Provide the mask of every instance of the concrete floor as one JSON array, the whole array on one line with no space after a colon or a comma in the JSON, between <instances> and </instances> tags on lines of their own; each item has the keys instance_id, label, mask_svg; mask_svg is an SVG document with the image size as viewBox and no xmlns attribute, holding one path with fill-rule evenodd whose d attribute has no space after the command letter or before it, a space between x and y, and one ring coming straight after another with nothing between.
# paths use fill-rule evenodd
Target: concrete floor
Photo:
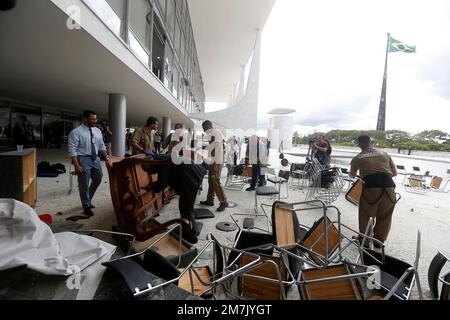
<instances>
[{"instance_id":1,"label":"concrete floor","mask_svg":"<svg viewBox=\"0 0 450 320\"><path fill-rule=\"evenodd\" d=\"M397 190L402 197L395 210L390 234L386 244L386 253L412 264L415 258L417 231L421 231L422 235L419 273L425 299L431 299L427 278L428 269L430 262L438 250L450 256L450 215L450 193L443 193L430 191L423 195L406 192L399 181ZM38 214L52 214L54 221L64 221L70 216L82 214L76 179L74 179L74 191L69 195L69 175L65 173L57 178L38 178L38 200L35 208ZM204 225L196 246L200 249L205 245L207 233L213 233L221 243L232 246L237 232L224 232L216 229L216 223L224 221L232 222L229 214L236 213L253 215L254 192L225 190L229 200L237 204L237 208L229 208L220 213L215 211L215 207L211 210L217 215L215 219L200 220ZM83 229L98 229L109 230L116 223L110 195L107 172L103 163L104 173L104 179L95 196L92 203L96 206L94 217L87 220L80 220L77 222L83 224ZM357 207L345 200L343 191L340 196L333 204L340 209L342 222L352 228L357 229ZM69 169L69 161L64 148L60 150L42 150L38 152L38 161L45 160L52 163L61 162ZM178 217L178 200L175 198L161 210L158 220L162 222ZM320 212L312 212L299 215L300 224L310 225L320 217ZM291 189L287 201L292 202L304 201L307 192L300 190L295 191ZM203 185L203 190L196 200L196 208L201 200L205 200L208 185L205 178ZM273 151L270 163L276 169L280 161ZM264 227L264 220L255 220L256 225ZM418 299L416 286L413 291L412 299ZM263 202L270 203L269 199L261 198ZM222 174L225 183L226 168ZM287 193L284 185L281 194ZM210 252L204 258L210 257ZM290 296L295 299L295 294Z\"/></svg>"}]
</instances>

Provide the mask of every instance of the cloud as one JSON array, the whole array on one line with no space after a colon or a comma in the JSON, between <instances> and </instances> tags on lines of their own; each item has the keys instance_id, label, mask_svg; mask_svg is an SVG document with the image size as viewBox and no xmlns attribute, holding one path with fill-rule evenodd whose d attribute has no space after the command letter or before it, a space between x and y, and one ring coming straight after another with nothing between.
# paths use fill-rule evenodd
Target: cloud
<instances>
[{"instance_id":1,"label":"cloud","mask_svg":"<svg viewBox=\"0 0 450 320\"><path fill-rule=\"evenodd\" d=\"M267 112L274 108L292 108L298 110L294 116L296 127L330 129L375 129L378 113L385 58L387 34L407 44L417 46L417 54L389 53L388 74L386 128L403 130L414 133L427 129L439 129L447 132L450 114L450 2L443 0L428 1L408 0L366 2L354 0L331 1L327 0L308 1L288 0L278 0L264 30L260 88L259 124L267 123Z\"/></svg>"}]
</instances>

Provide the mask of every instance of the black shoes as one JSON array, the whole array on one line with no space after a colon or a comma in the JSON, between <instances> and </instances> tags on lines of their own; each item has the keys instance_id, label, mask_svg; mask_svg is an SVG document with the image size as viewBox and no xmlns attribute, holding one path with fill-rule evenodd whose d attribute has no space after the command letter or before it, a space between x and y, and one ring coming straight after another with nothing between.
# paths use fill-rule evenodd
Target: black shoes
<instances>
[{"instance_id":1,"label":"black shoes","mask_svg":"<svg viewBox=\"0 0 450 320\"><path fill-rule=\"evenodd\" d=\"M206 201L200 201L201 206L202 205L209 206L214 206L214 203Z\"/></svg>"},{"instance_id":2,"label":"black shoes","mask_svg":"<svg viewBox=\"0 0 450 320\"><path fill-rule=\"evenodd\" d=\"M228 207L228 203L221 203L219 207L218 207L216 211L218 212L222 212Z\"/></svg>"},{"instance_id":3,"label":"black shoes","mask_svg":"<svg viewBox=\"0 0 450 320\"><path fill-rule=\"evenodd\" d=\"M84 208L83 211L86 216L90 217L94 216L94 213L93 213L91 208Z\"/></svg>"},{"instance_id":4,"label":"black shoes","mask_svg":"<svg viewBox=\"0 0 450 320\"><path fill-rule=\"evenodd\" d=\"M245 190L247 191L254 191L255 189L255 187L250 187Z\"/></svg>"}]
</instances>

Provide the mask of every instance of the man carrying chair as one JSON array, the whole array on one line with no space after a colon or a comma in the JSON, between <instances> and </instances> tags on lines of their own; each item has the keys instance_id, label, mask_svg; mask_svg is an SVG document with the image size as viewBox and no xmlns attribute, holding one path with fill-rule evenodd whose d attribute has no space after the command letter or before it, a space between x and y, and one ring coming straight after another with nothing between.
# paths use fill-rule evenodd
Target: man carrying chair
<instances>
[{"instance_id":1,"label":"man carrying chair","mask_svg":"<svg viewBox=\"0 0 450 320\"><path fill-rule=\"evenodd\" d=\"M390 230L392 217L396 202L395 184L392 178L397 175L396 167L392 159L387 153L379 151L373 148L373 143L370 137L366 135L363 135L358 138L358 145L361 149L361 153L354 157L351 162L351 168L349 174L350 177L355 178L358 172L364 183L363 189L359 205L359 232L364 233L370 218L373 217L376 222L373 230L375 238L382 242L386 240Z\"/></svg>"}]
</instances>

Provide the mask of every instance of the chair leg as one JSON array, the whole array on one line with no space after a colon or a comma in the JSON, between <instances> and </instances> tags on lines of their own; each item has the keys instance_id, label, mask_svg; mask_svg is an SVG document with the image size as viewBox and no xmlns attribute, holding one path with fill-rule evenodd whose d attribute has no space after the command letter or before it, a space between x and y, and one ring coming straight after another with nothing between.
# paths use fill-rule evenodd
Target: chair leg
<instances>
[{"instance_id":1,"label":"chair leg","mask_svg":"<svg viewBox=\"0 0 450 320\"><path fill-rule=\"evenodd\" d=\"M419 295L419 299L422 300L423 300L423 295L422 288L420 282L418 271L415 268L415 276L416 276L415 278L417 286L418 293Z\"/></svg>"},{"instance_id":2,"label":"chair leg","mask_svg":"<svg viewBox=\"0 0 450 320\"><path fill-rule=\"evenodd\" d=\"M256 189L255 191L255 199L254 210L257 215L258 213L258 207L257 198Z\"/></svg>"}]
</instances>

